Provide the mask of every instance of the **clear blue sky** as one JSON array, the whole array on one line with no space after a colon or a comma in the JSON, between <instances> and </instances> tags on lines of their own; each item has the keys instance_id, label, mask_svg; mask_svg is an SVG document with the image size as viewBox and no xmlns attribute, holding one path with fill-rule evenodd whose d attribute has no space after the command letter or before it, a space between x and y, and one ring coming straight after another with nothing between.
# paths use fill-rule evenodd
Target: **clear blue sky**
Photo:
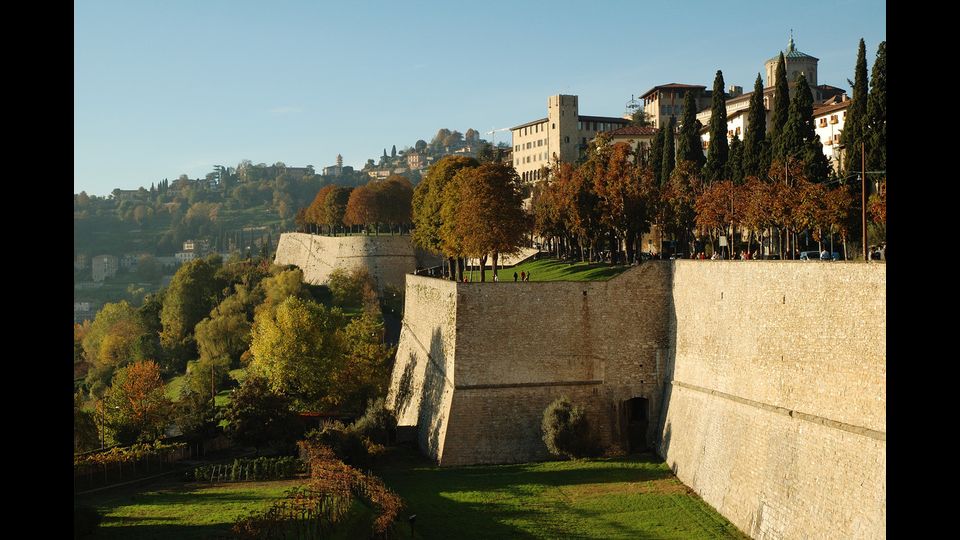
<instances>
[{"instance_id":1,"label":"clear blue sky","mask_svg":"<svg viewBox=\"0 0 960 540\"><path fill-rule=\"evenodd\" d=\"M580 95L580 114L621 116L628 100L658 84L677 82L711 86L717 69L722 69L727 87L734 83L749 91L765 60L785 48L792 28L797 49L820 59L818 82L850 89L859 38L864 37L870 67L880 41L886 40L886 3L873 0L787 2L689 1L666 2L602 1L364 2L197 0L183 1L79 0L75 1L74 190L105 196L114 188L131 189L185 173L193 178L209 173L214 165L236 166L241 160L321 168L333 164L339 152L347 165L359 167L396 143L398 150L430 138L441 128L487 132L546 116L547 96L560 93ZM496 141L509 141L509 132L499 132Z\"/></svg>"}]
</instances>

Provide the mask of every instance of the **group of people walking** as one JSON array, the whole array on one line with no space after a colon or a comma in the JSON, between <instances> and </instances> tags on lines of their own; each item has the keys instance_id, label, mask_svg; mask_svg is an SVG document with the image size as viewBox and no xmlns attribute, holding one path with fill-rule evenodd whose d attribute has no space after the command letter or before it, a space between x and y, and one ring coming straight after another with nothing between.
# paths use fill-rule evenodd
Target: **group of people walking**
<instances>
[{"instance_id":1,"label":"group of people walking","mask_svg":"<svg viewBox=\"0 0 960 540\"><path fill-rule=\"evenodd\" d=\"M513 277L515 282L519 281L524 282L529 282L531 273L524 271L519 272L521 273L514 272ZM468 274L464 274L461 282L465 283L471 282ZM499 282L498 274L497 276L496 272L493 277L493 282Z\"/></svg>"}]
</instances>

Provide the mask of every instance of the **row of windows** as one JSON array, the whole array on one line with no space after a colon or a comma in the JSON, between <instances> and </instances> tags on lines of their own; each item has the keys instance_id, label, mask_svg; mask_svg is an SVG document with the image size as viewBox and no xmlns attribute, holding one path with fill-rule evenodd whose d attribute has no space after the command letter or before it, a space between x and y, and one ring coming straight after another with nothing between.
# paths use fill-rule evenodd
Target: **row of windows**
<instances>
[{"instance_id":1,"label":"row of windows","mask_svg":"<svg viewBox=\"0 0 960 540\"><path fill-rule=\"evenodd\" d=\"M598 122L592 122L578 121L578 131L606 131L618 128L623 125L618 123Z\"/></svg>"},{"instance_id":2,"label":"row of windows","mask_svg":"<svg viewBox=\"0 0 960 540\"><path fill-rule=\"evenodd\" d=\"M545 145L548 139L544 138L545 139L539 139L535 141L528 142L522 145L515 145L514 150L515 152L519 152L523 149L529 149L537 147L541 147Z\"/></svg>"},{"instance_id":3,"label":"row of windows","mask_svg":"<svg viewBox=\"0 0 960 540\"><path fill-rule=\"evenodd\" d=\"M836 124L840 121L838 115L834 114L835 115L830 115L829 120L829 124ZM828 119L825 117L820 118L818 123L818 127L827 127L828 123ZM846 112L842 113L844 120L845 118Z\"/></svg>"},{"instance_id":4,"label":"row of windows","mask_svg":"<svg viewBox=\"0 0 960 540\"><path fill-rule=\"evenodd\" d=\"M532 126L523 127L520 131L520 135L524 136L530 134L542 132L546 131L546 122L541 124L537 124ZM555 123L554 126L555 129Z\"/></svg>"},{"instance_id":5,"label":"row of windows","mask_svg":"<svg viewBox=\"0 0 960 540\"><path fill-rule=\"evenodd\" d=\"M660 109L660 115L671 115L680 116L682 115L683 107L682 105L661 105Z\"/></svg>"},{"instance_id":6,"label":"row of windows","mask_svg":"<svg viewBox=\"0 0 960 540\"><path fill-rule=\"evenodd\" d=\"M519 163L527 163L539 161L543 161L547 160L547 152L539 153L534 155L521 157Z\"/></svg>"},{"instance_id":7,"label":"row of windows","mask_svg":"<svg viewBox=\"0 0 960 540\"><path fill-rule=\"evenodd\" d=\"M523 181L528 182L542 179L542 169L532 171L528 171L521 174Z\"/></svg>"}]
</instances>

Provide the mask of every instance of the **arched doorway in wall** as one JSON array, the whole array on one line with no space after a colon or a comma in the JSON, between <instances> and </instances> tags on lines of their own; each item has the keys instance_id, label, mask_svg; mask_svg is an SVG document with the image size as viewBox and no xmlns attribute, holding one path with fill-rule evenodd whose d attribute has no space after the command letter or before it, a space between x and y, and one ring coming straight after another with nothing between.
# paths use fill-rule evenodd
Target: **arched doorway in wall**
<instances>
[{"instance_id":1,"label":"arched doorway in wall","mask_svg":"<svg viewBox=\"0 0 960 540\"><path fill-rule=\"evenodd\" d=\"M647 398L639 397L635 397L623 402L623 407L625 414L626 439L628 446L628 452L632 453L646 451L648 448L646 436L649 422L648 415L649 403Z\"/></svg>"}]
</instances>

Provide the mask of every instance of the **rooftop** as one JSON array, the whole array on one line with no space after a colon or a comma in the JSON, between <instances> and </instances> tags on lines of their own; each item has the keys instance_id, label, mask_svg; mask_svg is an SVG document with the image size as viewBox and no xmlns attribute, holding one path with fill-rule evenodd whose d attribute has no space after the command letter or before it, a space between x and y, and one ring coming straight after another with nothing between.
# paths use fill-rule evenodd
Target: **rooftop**
<instances>
[{"instance_id":1,"label":"rooftop","mask_svg":"<svg viewBox=\"0 0 960 540\"><path fill-rule=\"evenodd\" d=\"M678 83L667 83L669 84L659 85L655 86L640 96L640 100L645 98L656 91L662 89L696 89L705 90L707 86L701 85L693 85Z\"/></svg>"}]
</instances>

